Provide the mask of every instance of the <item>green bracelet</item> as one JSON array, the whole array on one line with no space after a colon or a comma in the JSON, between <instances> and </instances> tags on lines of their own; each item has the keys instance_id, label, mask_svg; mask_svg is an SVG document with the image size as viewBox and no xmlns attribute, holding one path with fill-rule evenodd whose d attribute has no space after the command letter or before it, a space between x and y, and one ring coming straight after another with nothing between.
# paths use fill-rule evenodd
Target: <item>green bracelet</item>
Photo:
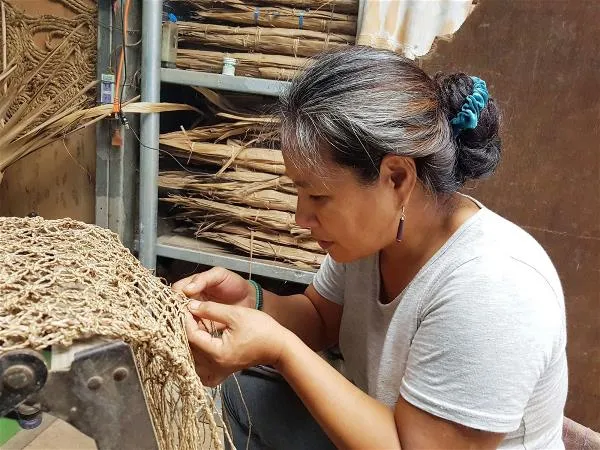
<instances>
[{"instance_id":1,"label":"green bracelet","mask_svg":"<svg viewBox=\"0 0 600 450\"><path fill-rule=\"evenodd\" d=\"M256 282L253 280L248 280L251 285L255 288L256 294L256 298L255 309L262 311L263 307L263 290L261 286Z\"/></svg>"}]
</instances>

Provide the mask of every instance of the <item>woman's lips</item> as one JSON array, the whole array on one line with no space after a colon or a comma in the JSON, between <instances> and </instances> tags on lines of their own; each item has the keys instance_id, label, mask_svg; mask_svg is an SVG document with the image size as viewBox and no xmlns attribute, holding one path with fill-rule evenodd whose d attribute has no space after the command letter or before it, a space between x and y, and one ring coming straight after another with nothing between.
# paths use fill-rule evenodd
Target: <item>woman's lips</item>
<instances>
[{"instance_id":1,"label":"woman's lips","mask_svg":"<svg viewBox=\"0 0 600 450\"><path fill-rule=\"evenodd\" d=\"M331 241L326 241L320 240L316 242L318 243L318 245L325 250L326 250L333 245L333 242Z\"/></svg>"}]
</instances>

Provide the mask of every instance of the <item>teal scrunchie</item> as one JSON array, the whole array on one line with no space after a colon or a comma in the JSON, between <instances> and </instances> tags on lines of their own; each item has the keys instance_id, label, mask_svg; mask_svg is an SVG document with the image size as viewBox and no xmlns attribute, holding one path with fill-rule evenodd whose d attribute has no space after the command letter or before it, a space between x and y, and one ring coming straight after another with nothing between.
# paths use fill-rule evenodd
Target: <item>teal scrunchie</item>
<instances>
[{"instance_id":1,"label":"teal scrunchie","mask_svg":"<svg viewBox=\"0 0 600 450\"><path fill-rule=\"evenodd\" d=\"M465 129L472 129L476 128L480 114L483 109L488 103L489 95L485 81L477 77L470 77L473 81L473 93L467 97L460 111L450 122L452 126L454 134L456 135L461 131Z\"/></svg>"}]
</instances>

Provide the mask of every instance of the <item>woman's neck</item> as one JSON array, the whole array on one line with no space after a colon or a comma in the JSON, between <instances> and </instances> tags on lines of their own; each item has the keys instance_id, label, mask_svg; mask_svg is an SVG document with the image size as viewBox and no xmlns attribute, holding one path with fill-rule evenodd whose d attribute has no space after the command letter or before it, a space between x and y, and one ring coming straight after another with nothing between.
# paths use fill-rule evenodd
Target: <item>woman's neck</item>
<instances>
[{"instance_id":1,"label":"woman's neck","mask_svg":"<svg viewBox=\"0 0 600 450\"><path fill-rule=\"evenodd\" d=\"M475 214L480 209L473 201L459 194L454 194L451 198L445 199L443 204L420 189L415 189L410 204L406 209L406 216L402 241L393 243L380 252L380 268L385 292L384 299L390 301L397 296L416 275L419 271L451 237L463 223Z\"/></svg>"}]
</instances>

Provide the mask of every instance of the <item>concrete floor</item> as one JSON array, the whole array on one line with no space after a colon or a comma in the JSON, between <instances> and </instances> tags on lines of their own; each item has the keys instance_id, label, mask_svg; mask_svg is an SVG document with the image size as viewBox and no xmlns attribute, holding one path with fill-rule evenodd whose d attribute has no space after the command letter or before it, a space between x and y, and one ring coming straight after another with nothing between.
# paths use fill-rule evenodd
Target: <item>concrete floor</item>
<instances>
[{"instance_id":1,"label":"concrete floor","mask_svg":"<svg viewBox=\"0 0 600 450\"><path fill-rule=\"evenodd\" d=\"M22 430L14 437L1 447L0 450L97 450L95 443L92 439L81 433L76 429L70 425L60 420L44 414L42 425L37 430ZM211 448L208 442L203 446L202 450L210 450ZM222 432L221 439L223 439Z\"/></svg>"},{"instance_id":2,"label":"concrete floor","mask_svg":"<svg viewBox=\"0 0 600 450\"><path fill-rule=\"evenodd\" d=\"M22 430L2 447L2 450L96 450L97 448L94 441L74 428L70 425L62 421L44 414L42 425L38 429L30 430Z\"/></svg>"},{"instance_id":3,"label":"concrete floor","mask_svg":"<svg viewBox=\"0 0 600 450\"><path fill-rule=\"evenodd\" d=\"M87 436L81 433L70 425L60 420L56 420L50 426L28 445L23 449L30 450L97 450L95 442Z\"/></svg>"}]
</instances>

